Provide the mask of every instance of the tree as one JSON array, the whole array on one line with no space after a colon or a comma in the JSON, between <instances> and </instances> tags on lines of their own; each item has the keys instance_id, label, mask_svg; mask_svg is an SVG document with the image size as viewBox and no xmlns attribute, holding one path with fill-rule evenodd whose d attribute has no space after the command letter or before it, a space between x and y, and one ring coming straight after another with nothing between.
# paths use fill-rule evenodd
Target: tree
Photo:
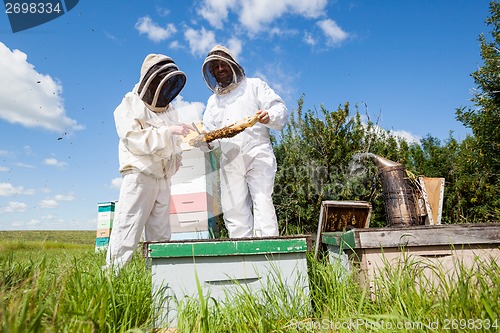
<instances>
[{"instance_id":1,"label":"tree","mask_svg":"<svg viewBox=\"0 0 500 333\"><path fill-rule=\"evenodd\" d=\"M386 226L386 219L382 191L375 166L366 162L362 172L352 173L351 166L357 154L369 152L402 164L414 174L429 177L444 177L446 181L443 214L443 223L478 222L498 222L500 218L500 189L498 178L500 169L500 3L490 2L491 17L486 20L487 25L492 27L492 37L490 41L483 35L479 36L481 55L485 64L471 75L477 85L476 93L472 99L474 107L456 109L456 118L473 131L460 143L450 135L444 145L436 138L429 135L417 143L408 144L404 139L398 138L369 121L363 123L358 112L351 116L349 102L334 111L329 111L322 106L319 110L303 110L303 96L298 102L298 108L283 131L281 140L273 140L279 167L276 176L274 200L281 232L285 234L300 232L316 232L321 202L325 200L358 200L372 202L372 216L370 227Z\"/></svg>"},{"instance_id":2,"label":"tree","mask_svg":"<svg viewBox=\"0 0 500 333\"><path fill-rule=\"evenodd\" d=\"M282 234L301 232L315 232L317 227L321 202L325 200L349 201L354 200L371 202L372 206L371 226L386 226L386 220L381 185L377 176L378 171L373 163L368 160L359 161L358 154L370 152L394 160L404 160L403 155L407 156L410 152L409 146L404 140L396 138L369 121L363 123L358 111L351 115L349 103L339 106L337 110L331 112L322 106L319 110L303 110L303 97L299 100L297 112L293 113L279 140L273 140L278 166L275 184L274 201Z\"/></svg>"},{"instance_id":3,"label":"tree","mask_svg":"<svg viewBox=\"0 0 500 333\"><path fill-rule=\"evenodd\" d=\"M457 119L472 130L472 136L467 136L461 144L459 157L457 159L457 163L459 175L457 182L457 189L460 194L457 204L463 209L465 220L488 222L499 220L500 212L500 191L498 178L500 171L500 25L500 4L494 0L490 4L491 16L486 19L486 24L492 28L490 41L482 33L479 38L480 50L484 65L471 74L477 87L475 94L471 100L475 107L461 108L456 110Z\"/></svg>"},{"instance_id":4,"label":"tree","mask_svg":"<svg viewBox=\"0 0 500 333\"><path fill-rule=\"evenodd\" d=\"M373 179L369 178L350 177L348 173L348 162L355 153L362 150L365 137L365 131L358 113L351 117L348 103L332 112L321 106L320 110L309 111L302 111L303 97L298 101L298 108L283 131L279 144L275 144L275 152L278 162L278 170L276 176L274 201L282 233L299 232L313 232L317 227L320 203L324 200L351 200L365 198L370 194Z\"/></svg>"}]
</instances>

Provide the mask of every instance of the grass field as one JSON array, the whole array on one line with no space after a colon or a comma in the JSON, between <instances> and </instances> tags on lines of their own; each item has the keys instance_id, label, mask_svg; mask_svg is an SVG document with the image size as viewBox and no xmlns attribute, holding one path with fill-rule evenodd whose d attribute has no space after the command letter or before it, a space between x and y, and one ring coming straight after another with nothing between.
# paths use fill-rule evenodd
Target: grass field
<instances>
[{"instance_id":1,"label":"grass field","mask_svg":"<svg viewBox=\"0 0 500 333\"><path fill-rule=\"evenodd\" d=\"M231 295L231 300L216 302L209 298L183 299L179 307L179 326L177 332L216 332L220 333L257 332L499 332L500 267L494 259L478 260L473 267L463 267L457 262L459 274L451 278L434 266L438 281L430 281L419 272L419 263L409 260L383 267L381 276L375 283L376 297L372 298L367 290L362 288L353 274L346 274L336 266L314 259L310 253L308 259L310 291L308 295L296 290L283 289L279 284L270 286L260 294L238 293ZM0 232L0 331L12 333L39 332L155 332L156 313L153 306L155 300L165 296L161 292L153 293L151 272L146 268L145 260L139 254L117 276L103 272L104 254L94 252L95 231L41 232Z\"/></svg>"},{"instance_id":2,"label":"grass field","mask_svg":"<svg viewBox=\"0 0 500 333\"><path fill-rule=\"evenodd\" d=\"M60 254L66 253L70 250L74 252L87 252L95 250L96 231L0 231L0 259L4 258L8 255L12 255L15 259L22 260L33 260L45 256L56 257Z\"/></svg>"},{"instance_id":3,"label":"grass field","mask_svg":"<svg viewBox=\"0 0 500 333\"><path fill-rule=\"evenodd\" d=\"M87 231L0 231L0 244L9 241L36 242L55 242L88 245L92 246L95 244L96 232L95 230L91 230Z\"/></svg>"}]
</instances>

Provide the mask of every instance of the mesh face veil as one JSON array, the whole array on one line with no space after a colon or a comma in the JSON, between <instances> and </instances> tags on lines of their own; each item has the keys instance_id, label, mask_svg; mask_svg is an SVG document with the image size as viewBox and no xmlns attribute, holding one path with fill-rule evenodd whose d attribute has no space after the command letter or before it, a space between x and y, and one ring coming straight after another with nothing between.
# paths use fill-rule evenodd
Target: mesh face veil
<instances>
[{"instance_id":1,"label":"mesh face veil","mask_svg":"<svg viewBox=\"0 0 500 333\"><path fill-rule=\"evenodd\" d=\"M165 112L170 102L180 93L186 82L186 76L183 72L179 70L177 66L171 58L159 55L150 55L145 61L143 65L143 72L146 71L142 76L137 93L141 99L151 111L158 112Z\"/></svg>"},{"instance_id":2,"label":"mesh face veil","mask_svg":"<svg viewBox=\"0 0 500 333\"><path fill-rule=\"evenodd\" d=\"M236 62L228 49L222 46L218 45L209 52L202 66L202 73L205 81L210 90L217 94L223 94L229 92L239 85L245 77L244 69ZM228 65L232 73L232 81L227 86L223 87L217 80L214 74L214 62L223 61Z\"/></svg>"}]
</instances>

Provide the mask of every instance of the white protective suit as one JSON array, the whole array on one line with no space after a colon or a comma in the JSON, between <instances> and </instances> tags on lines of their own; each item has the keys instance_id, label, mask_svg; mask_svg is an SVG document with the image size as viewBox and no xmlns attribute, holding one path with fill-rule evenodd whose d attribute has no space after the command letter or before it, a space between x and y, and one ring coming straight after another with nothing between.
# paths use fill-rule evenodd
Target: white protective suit
<instances>
[{"instance_id":1,"label":"white protective suit","mask_svg":"<svg viewBox=\"0 0 500 333\"><path fill-rule=\"evenodd\" d=\"M181 137L170 132L170 126L178 124L178 115L169 103L180 92L185 82L185 75L176 68L168 69L169 75L168 79L159 78L167 83L163 88L170 91L168 98L161 103L167 106L152 105L158 98L159 93L155 94L156 84L152 89L148 102L140 98L144 95L146 74L152 66L166 60L171 59L162 55L149 55L144 61L141 72L141 80L132 91L126 94L121 103L114 111L114 116L117 133L119 137L119 170L123 177L120 193L107 252L106 266L119 269L130 260L139 242L143 232L146 241L158 241L169 240L171 235L169 219L170 207L170 179L175 173L181 158ZM143 87L143 93L138 93ZM171 90L175 84L176 88Z\"/></svg>"},{"instance_id":2,"label":"white protective suit","mask_svg":"<svg viewBox=\"0 0 500 333\"><path fill-rule=\"evenodd\" d=\"M209 98L203 117L203 126L205 131L211 131L234 123L247 117L252 116L259 110L267 110L271 120L266 124L258 123L233 137L219 140L221 151L220 170L221 192L221 204L225 224L231 238L279 236L276 214L272 199L275 175L277 168L276 160L270 140L270 129L281 130L288 119L288 111L283 101L265 82L258 78L246 78L243 69L235 60L227 49L221 46L216 46L208 55L203 66L203 73L205 81L214 94ZM224 89L218 86L214 77L210 72L210 62L215 60L223 60L230 64L233 72L233 83Z\"/></svg>"}]
</instances>

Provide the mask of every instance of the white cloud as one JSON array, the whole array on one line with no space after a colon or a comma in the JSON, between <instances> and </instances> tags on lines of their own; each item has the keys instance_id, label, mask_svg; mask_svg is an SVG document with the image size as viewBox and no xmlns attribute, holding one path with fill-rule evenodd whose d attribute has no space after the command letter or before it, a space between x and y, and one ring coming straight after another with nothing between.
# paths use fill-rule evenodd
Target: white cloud
<instances>
[{"instance_id":1,"label":"white cloud","mask_svg":"<svg viewBox=\"0 0 500 333\"><path fill-rule=\"evenodd\" d=\"M209 52L211 48L216 45L215 35L213 31L207 31L203 26L201 30L196 30L191 28L187 28L184 34L185 37L188 42L192 55L205 56Z\"/></svg>"},{"instance_id":2,"label":"white cloud","mask_svg":"<svg viewBox=\"0 0 500 333\"><path fill-rule=\"evenodd\" d=\"M170 10L166 8L161 7L157 6L159 7L156 7L156 12L157 12L159 16L164 17L169 15L170 14Z\"/></svg>"},{"instance_id":3,"label":"white cloud","mask_svg":"<svg viewBox=\"0 0 500 333\"><path fill-rule=\"evenodd\" d=\"M75 198L73 194L61 195L63 194L59 194L54 196L54 200L61 201L73 201Z\"/></svg>"},{"instance_id":4,"label":"white cloud","mask_svg":"<svg viewBox=\"0 0 500 333\"><path fill-rule=\"evenodd\" d=\"M180 41L174 40L176 41L172 41L169 45L169 48L174 50L181 49L182 47L179 42Z\"/></svg>"},{"instance_id":5,"label":"white cloud","mask_svg":"<svg viewBox=\"0 0 500 333\"><path fill-rule=\"evenodd\" d=\"M227 43L227 48L229 49L233 56L236 61L238 61L240 55L242 50L242 41L235 37L231 37Z\"/></svg>"},{"instance_id":6,"label":"white cloud","mask_svg":"<svg viewBox=\"0 0 500 333\"><path fill-rule=\"evenodd\" d=\"M316 18L324 15L327 0L275 0L271 1L265 0L203 0L197 12L208 21L211 26L217 29L222 29L224 22L228 20L231 13L238 16L239 21L252 35L268 28L267 25L276 19L288 14L297 15L308 18Z\"/></svg>"},{"instance_id":7,"label":"white cloud","mask_svg":"<svg viewBox=\"0 0 500 333\"><path fill-rule=\"evenodd\" d=\"M33 195L35 191L31 189L25 190L23 186L19 186L15 187L11 184L9 183L0 183L0 196L7 196L22 195L20 194L27 195Z\"/></svg>"},{"instance_id":8,"label":"white cloud","mask_svg":"<svg viewBox=\"0 0 500 333\"><path fill-rule=\"evenodd\" d=\"M293 14L302 16L308 18L316 18L323 14L327 1L325 0L310 0L306 1L300 0L275 0L271 1L261 0L243 0L242 5L239 21L252 33L261 32L270 22L287 14Z\"/></svg>"},{"instance_id":9,"label":"white cloud","mask_svg":"<svg viewBox=\"0 0 500 333\"><path fill-rule=\"evenodd\" d=\"M120 40L114 35L106 31L104 33L107 38L114 42L120 42Z\"/></svg>"},{"instance_id":10,"label":"white cloud","mask_svg":"<svg viewBox=\"0 0 500 333\"><path fill-rule=\"evenodd\" d=\"M17 229L18 228L24 225L24 223L25 222L16 220L11 222L11 226Z\"/></svg>"},{"instance_id":11,"label":"white cloud","mask_svg":"<svg viewBox=\"0 0 500 333\"><path fill-rule=\"evenodd\" d=\"M40 221L36 219L32 219L26 224L29 226L35 226L39 224L40 222Z\"/></svg>"},{"instance_id":12,"label":"white cloud","mask_svg":"<svg viewBox=\"0 0 500 333\"><path fill-rule=\"evenodd\" d=\"M334 46L338 45L348 38L349 34L344 31L338 26L336 22L330 19L326 19L321 21L317 22L317 24L321 29L325 35L327 39L327 45Z\"/></svg>"},{"instance_id":13,"label":"white cloud","mask_svg":"<svg viewBox=\"0 0 500 333\"><path fill-rule=\"evenodd\" d=\"M409 143L419 143L421 139L421 137L417 135L415 135L407 131L403 130L391 130L389 131L390 135L391 135L397 138L401 138L408 142Z\"/></svg>"},{"instance_id":14,"label":"white cloud","mask_svg":"<svg viewBox=\"0 0 500 333\"><path fill-rule=\"evenodd\" d=\"M290 37L296 36L301 33L296 29L286 29L282 27L278 27L276 26L268 29L266 29L266 33L270 36L269 37L279 36L278 37L292 36Z\"/></svg>"},{"instance_id":15,"label":"white cloud","mask_svg":"<svg viewBox=\"0 0 500 333\"><path fill-rule=\"evenodd\" d=\"M111 180L111 188L113 188L120 189L122 181L122 177L118 177Z\"/></svg>"},{"instance_id":16,"label":"white cloud","mask_svg":"<svg viewBox=\"0 0 500 333\"><path fill-rule=\"evenodd\" d=\"M10 168L6 167L0 166L0 172L6 172L10 171Z\"/></svg>"},{"instance_id":17,"label":"white cloud","mask_svg":"<svg viewBox=\"0 0 500 333\"><path fill-rule=\"evenodd\" d=\"M421 137L404 130L386 130L376 124L372 124L371 131L374 135L378 136L385 137L385 135L389 135L395 138L396 139L403 139L408 143L420 143ZM363 124L366 130L368 127L365 117L363 117Z\"/></svg>"},{"instance_id":18,"label":"white cloud","mask_svg":"<svg viewBox=\"0 0 500 333\"><path fill-rule=\"evenodd\" d=\"M44 160L44 164L52 166L55 166L59 168L64 168L68 166L68 164L64 162L58 161L57 159L53 158L48 158Z\"/></svg>"},{"instance_id":19,"label":"white cloud","mask_svg":"<svg viewBox=\"0 0 500 333\"><path fill-rule=\"evenodd\" d=\"M291 74L283 69L281 65L274 63L266 66L261 70L256 72L253 76L258 77L267 82L270 87L283 98L286 102L290 102L293 96L296 95L296 88L295 82L299 79L300 73L294 72Z\"/></svg>"},{"instance_id":20,"label":"white cloud","mask_svg":"<svg viewBox=\"0 0 500 333\"><path fill-rule=\"evenodd\" d=\"M3 213L23 212L25 212L27 207L28 206L24 203L20 202L9 202L8 206L6 207L0 208L0 212Z\"/></svg>"},{"instance_id":21,"label":"white cloud","mask_svg":"<svg viewBox=\"0 0 500 333\"><path fill-rule=\"evenodd\" d=\"M12 230L17 230L28 229L34 230L34 227L37 227L40 223L40 221L36 219L32 219L27 222L19 220L17 220L10 222L10 228Z\"/></svg>"},{"instance_id":22,"label":"white cloud","mask_svg":"<svg viewBox=\"0 0 500 333\"><path fill-rule=\"evenodd\" d=\"M189 124L192 122L198 123L202 121L202 113L205 107L204 103L200 102L191 102L185 101L180 94L172 103L178 114L181 121Z\"/></svg>"},{"instance_id":23,"label":"white cloud","mask_svg":"<svg viewBox=\"0 0 500 333\"><path fill-rule=\"evenodd\" d=\"M66 195L58 194L51 198L47 198L43 200L41 200L38 204L40 208L49 208L49 209L58 207L59 205L59 201L72 201L76 198L71 194ZM53 219L52 215L48 215L42 218L43 219Z\"/></svg>"},{"instance_id":24,"label":"white cloud","mask_svg":"<svg viewBox=\"0 0 500 333\"><path fill-rule=\"evenodd\" d=\"M239 1L235 0L206 0L201 2L201 7L197 10L199 15L200 15L209 22L209 24L215 28L220 29L223 27L223 23L228 17L230 11L237 11L239 6L238 5Z\"/></svg>"},{"instance_id":25,"label":"white cloud","mask_svg":"<svg viewBox=\"0 0 500 333\"><path fill-rule=\"evenodd\" d=\"M43 199L45 200L41 200L39 203L40 208L56 208L58 206L58 202L56 200L52 199Z\"/></svg>"},{"instance_id":26,"label":"white cloud","mask_svg":"<svg viewBox=\"0 0 500 333\"><path fill-rule=\"evenodd\" d=\"M66 116L62 96L62 86L48 75L44 75L37 72L32 64L27 62L27 55L19 50L12 51L4 44L0 42L0 87L0 118L12 123L16 123L26 127L33 128L40 127L51 131L74 130L82 129L82 127L74 120Z\"/></svg>"},{"instance_id":27,"label":"white cloud","mask_svg":"<svg viewBox=\"0 0 500 333\"><path fill-rule=\"evenodd\" d=\"M27 146L29 145L23 147L23 149L24 153L29 156L33 156L36 155L32 149L31 146Z\"/></svg>"},{"instance_id":28,"label":"white cloud","mask_svg":"<svg viewBox=\"0 0 500 333\"><path fill-rule=\"evenodd\" d=\"M169 38L177 32L177 30L173 24L168 24L165 28L161 27L153 21L149 16L145 16L138 19L134 27L139 31L140 34L146 34L149 39L156 43L163 41Z\"/></svg>"},{"instance_id":29,"label":"white cloud","mask_svg":"<svg viewBox=\"0 0 500 333\"><path fill-rule=\"evenodd\" d=\"M191 54L198 56L204 57L215 45L219 44L215 37L215 33L202 27L200 30L198 30L191 28L186 28L184 36L187 41L188 42ZM242 50L242 44L241 40L233 36L226 41L223 45L228 48L231 52L234 58L238 60L240 54Z\"/></svg>"},{"instance_id":30,"label":"white cloud","mask_svg":"<svg viewBox=\"0 0 500 333\"><path fill-rule=\"evenodd\" d=\"M314 37L311 33L307 32L304 33L303 41L307 44L311 46L315 46L317 43L316 39Z\"/></svg>"},{"instance_id":31,"label":"white cloud","mask_svg":"<svg viewBox=\"0 0 500 333\"><path fill-rule=\"evenodd\" d=\"M32 165L19 162L20 163L16 163L16 166L24 168L34 168L36 167Z\"/></svg>"}]
</instances>

